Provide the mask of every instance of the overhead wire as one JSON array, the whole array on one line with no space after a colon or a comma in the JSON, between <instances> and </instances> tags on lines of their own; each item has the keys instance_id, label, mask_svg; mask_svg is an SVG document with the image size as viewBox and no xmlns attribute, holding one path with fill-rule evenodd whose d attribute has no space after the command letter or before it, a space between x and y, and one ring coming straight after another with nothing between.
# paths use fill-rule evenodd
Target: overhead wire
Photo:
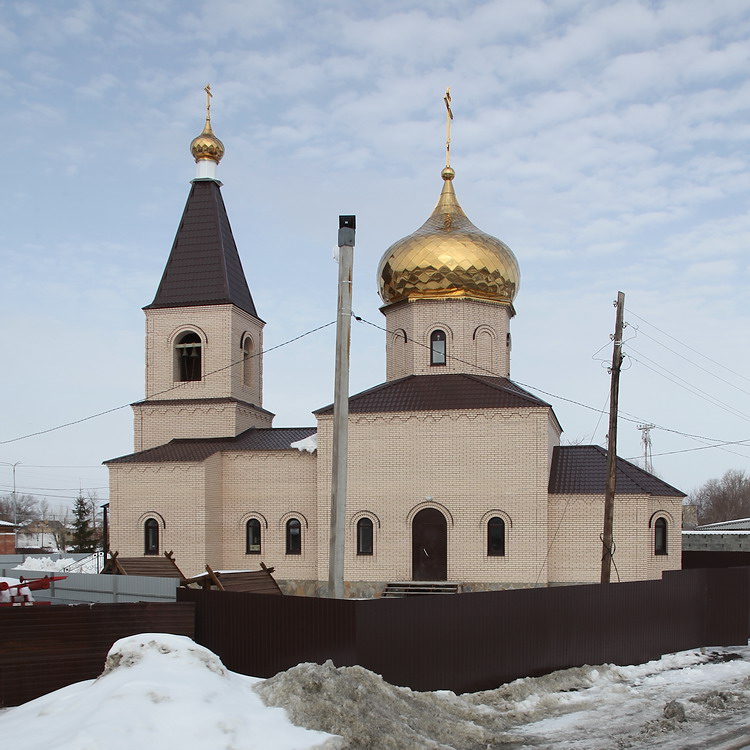
<instances>
[{"instance_id":1,"label":"overhead wire","mask_svg":"<svg viewBox=\"0 0 750 750\"><path fill-rule=\"evenodd\" d=\"M706 447L720 447L726 445L741 445L750 443L750 438L742 440L725 440L706 437L655 424L653 429L659 429L688 438L715 443L715 445ZM607 412L582 402L547 391L535 385L527 384L517 380L512 380L514 384L518 385L557 400L564 401L603 415ZM391 335L395 335L395 331L386 328L353 313L353 317L358 321ZM644 418L619 410L618 419L637 424L647 422ZM454 361L469 365L496 377L495 373L487 369L449 354ZM430 346L412 339L412 343L426 349Z\"/></svg>"},{"instance_id":2,"label":"overhead wire","mask_svg":"<svg viewBox=\"0 0 750 750\"><path fill-rule=\"evenodd\" d=\"M655 325L628 308L628 315L633 316L645 323L682 346L697 354L713 364L750 383L750 378L709 357L691 346L659 328Z\"/></svg>"},{"instance_id":3,"label":"overhead wire","mask_svg":"<svg viewBox=\"0 0 750 750\"><path fill-rule=\"evenodd\" d=\"M115 407L75 420L46 429L34 432L11 439L0 440L0 445L8 444L29 438L49 433L85 422L120 410L129 407L130 403ZM243 363L248 359L260 356L295 342L311 334L335 324L335 320L319 326L273 347L240 359L222 367L205 374L204 379ZM174 386L149 395L138 403L145 403L157 396L185 387L186 384L181 382Z\"/></svg>"},{"instance_id":4,"label":"overhead wire","mask_svg":"<svg viewBox=\"0 0 750 750\"><path fill-rule=\"evenodd\" d=\"M688 381L663 367L650 358L646 355L640 352L631 345L628 350L633 351L645 360L652 363L652 366L634 357L628 352L627 356L634 361L637 362L648 369L705 401L733 415L741 418L750 421L750 415L746 414L697 387L689 383ZM667 375L659 370L666 370Z\"/></svg>"}]
</instances>

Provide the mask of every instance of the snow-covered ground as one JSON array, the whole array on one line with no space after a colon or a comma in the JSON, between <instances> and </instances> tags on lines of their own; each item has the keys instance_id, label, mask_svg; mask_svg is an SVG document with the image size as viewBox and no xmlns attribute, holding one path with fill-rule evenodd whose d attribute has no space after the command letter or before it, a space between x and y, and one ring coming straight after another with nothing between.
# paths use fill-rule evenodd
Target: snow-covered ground
<instances>
[{"instance_id":1,"label":"snow-covered ground","mask_svg":"<svg viewBox=\"0 0 750 750\"><path fill-rule=\"evenodd\" d=\"M1 745L18 750L86 750L161 747L183 750L223 750L335 748L354 750L495 750L501 748L567 750L724 749L750 747L750 700L750 649L746 647L705 649L670 655L644 665L621 667L609 665L569 669L538 678L524 678L491 691L458 696L449 692L417 693L385 683L380 677L359 667L337 668L330 664L302 664L265 681L228 672L215 655L184 637L146 633L118 641L111 650L101 677L74 685L0 714Z\"/></svg>"},{"instance_id":2,"label":"snow-covered ground","mask_svg":"<svg viewBox=\"0 0 750 750\"><path fill-rule=\"evenodd\" d=\"M97 574L102 566L101 560L98 561L98 554L93 554L88 557L78 560L71 558L65 558L53 559L49 557L36 557L30 556L26 557L22 563L14 567L13 570L26 571L63 572L73 568L75 573L93 574Z\"/></svg>"},{"instance_id":3,"label":"snow-covered ground","mask_svg":"<svg viewBox=\"0 0 750 750\"><path fill-rule=\"evenodd\" d=\"M301 750L340 747L340 742L326 734L293 726L281 709L267 708L252 687L260 681L227 671L214 654L185 637L165 634L142 634L117 641L109 652L103 673L99 678L72 685L0 714L0 742L2 747L17 750L143 750L150 748L173 750Z\"/></svg>"}]
</instances>

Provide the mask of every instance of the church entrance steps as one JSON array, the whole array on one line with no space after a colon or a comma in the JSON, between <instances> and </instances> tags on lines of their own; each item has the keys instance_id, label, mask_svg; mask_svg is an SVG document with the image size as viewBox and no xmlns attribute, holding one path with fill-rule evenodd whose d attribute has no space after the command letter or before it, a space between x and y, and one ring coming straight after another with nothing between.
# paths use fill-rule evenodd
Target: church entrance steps
<instances>
[{"instance_id":1,"label":"church entrance steps","mask_svg":"<svg viewBox=\"0 0 750 750\"><path fill-rule=\"evenodd\" d=\"M400 598L414 596L433 595L456 594L460 592L460 584L441 581L432 582L428 581L421 581L417 582L393 582L387 584L382 594L382 598Z\"/></svg>"}]
</instances>

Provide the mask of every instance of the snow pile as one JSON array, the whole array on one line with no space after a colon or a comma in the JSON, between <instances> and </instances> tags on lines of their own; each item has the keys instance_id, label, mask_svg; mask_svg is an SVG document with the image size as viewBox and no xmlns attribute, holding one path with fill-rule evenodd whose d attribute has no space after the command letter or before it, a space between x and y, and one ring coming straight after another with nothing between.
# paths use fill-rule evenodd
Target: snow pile
<instances>
[{"instance_id":1,"label":"snow pile","mask_svg":"<svg viewBox=\"0 0 750 750\"><path fill-rule=\"evenodd\" d=\"M56 560L50 558L44 557L37 558L30 556L25 558L23 562L12 569L15 570L37 571L50 572L58 572L62 571L67 567L76 563L76 560L72 558L63 558Z\"/></svg>"},{"instance_id":2,"label":"snow pile","mask_svg":"<svg viewBox=\"0 0 750 750\"><path fill-rule=\"evenodd\" d=\"M75 566L75 573L96 574L99 572L97 555L93 553L90 557L79 560L72 558L62 558L55 560L49 557L36 557L30 556L26 557L22 563L14 567L13 570L39 571L42 572L64 572L69 568Z\"/></svg>"},{"instance_id":3,"label":"snow pile","mask_svg":"<svg viewBox=\"0 0 750 750\"><path fill-rule=\"evenodd\" d=\"M111 750L133 750L137 748L178 748L184 750L304 750L315 748L333 749L341 746L341 740L326 734L293 726L282 709L266 707L252 688L259 680L229 672L214 654L185 637L163 634L143 634L118 640L109 652L103 674L99 678L75 684L5 712L0 717L0 735L4 747L20 750L91 750L96 747Z\"/></svg>"},{"instance_id":4,"label":"snow pile","mask_svg":"<svg viewBox=\"0 0 750 750\"><path fill-rule=\"evenodd\" d=\"M474 706L449 691L420 693L388 684L379 676L361 667L336 667L329 661L322 665L306 663L282 672L255 687L267 704L284 707L294 723L345 737L347 743L343 747L353 750L388 750L454 748L465 750L484 750L510 744L510 739L502 734L508 723L500 713L488 712L480 706Z\"/></svg>"},{"instance_id":5,"label":"snow pile","mask_svg":"<svg viewBox=\"0 0 750 750\"><path fill-rule=\"evenodd\" d=\"M346 750L417 750L428 749L481 750L505 748L543 750L659 749L676 750L709 745L707 740L729 732L750 732L743 728L750 706L750 648L703 653L694 651L668 655L659 660L636 666L586 666L559 671L537 678L523 678L493 690L459 696L447 691L420 693L387 684L380 677L360 667L335 668L332 664L303 664L258 684L255 689L269 705L285 707L294 723L343 736Z\"/></svg>"},{"instance_id":6,"label":"snow pile","mask_svg":"<svg viewBox=\"0 0 750 750\"><path fill-rule=\"evenodd\" d=\"M19 589L16 588L10 589L4 587L0 587L5 590L0 590L0 604L5 603L9 603L12 601L12 597L21 596L25 597L26 601L34 601L33 596L30 589L25 586ZM0 583L4 583L10 586L15 586L19 584L21 580L13 578L0 577Z\"/></svg>"},{"instance_id":7,"label":"snow pile","mask_svg":"<svg viewBox=\"0 0 750 750\"><path fill-rule=\"evenodd\" d=\"M317 432L308 437L296 442L291 443L290 447L295 448L301 452L305 451L311 453L315 452L317 449Z\"/></svg>"}]
</instances>

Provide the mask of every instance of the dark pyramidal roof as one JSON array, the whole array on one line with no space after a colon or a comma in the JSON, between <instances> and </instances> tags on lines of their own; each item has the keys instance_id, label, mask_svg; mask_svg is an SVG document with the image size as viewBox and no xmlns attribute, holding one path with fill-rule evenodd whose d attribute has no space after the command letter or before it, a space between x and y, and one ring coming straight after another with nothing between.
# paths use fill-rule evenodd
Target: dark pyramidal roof
<instances>
[{"instance_id":1,"label":"dark pyramidal roof","mask_svg":"<svg viewBox=\"0 0 750 750\"><path fill-rule=\"evenodd\" d=\"M366 413L494 408L550 407L547 403L526 391L507 378L466 374L445 374L441 375L412 375L382 384L350 397L349 402L349 413ZM316 410L315 414L333 413L333 405Z\"/></svg>"},{"instance_id":2,"label":"dark pyramidal roof","mask_svg":"<svg viewBox=\"0 0 750 750\"><path fill-rule=\"evenodd\" d=\"M103 463L107 464L136 463L191 462L202 461L216 453L226 451L252 451L289 450L292 443L302 440L316 433L316 427L304 427L302 428L250 428L236 437L197 439L174 439L167 444L143 451L112 459Z\"/></svg>"},{"instance_id":3,"label":"dark pyramidal roof","mask_svg":"<svg viewBox=\"0 0 750 750\"><path fill-rule=\"evenodd\" d=\"M601 495L605 492L607 476L607 452L603 447L593 445L581 446L558 446L554 449L548 490L550 494L594 494ZM649 494L658 496L685 497L684 493L626 460L617 457L616 495Z\"/></svg>"},{"instance_id":4,"label":"dark pyramidal roof","mask_svg":"<svg viewBox=\"0 0 750 750\"><path fill-rule=\"evenodd\" d=\"M230 303L258 318L244 273L220 190L220 183L211 179L196 179L193 183L160 284L153 302L143 309L166 308Z\"/></svg>"}]
</instances>

